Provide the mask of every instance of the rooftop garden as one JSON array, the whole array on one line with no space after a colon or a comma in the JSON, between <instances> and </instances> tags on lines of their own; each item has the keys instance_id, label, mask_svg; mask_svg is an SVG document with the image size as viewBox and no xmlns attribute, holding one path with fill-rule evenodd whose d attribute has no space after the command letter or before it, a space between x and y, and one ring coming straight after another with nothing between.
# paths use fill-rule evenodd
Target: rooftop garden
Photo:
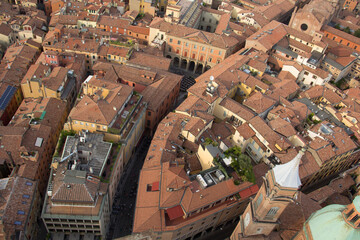
<instances>
[{"instance_id":1,"label":"rooftop garden","mask_svg":"<svg viewBox=\"0 0 360 240\"><path fill-rule=\"evenodd\" d=\"M235 146L231 148L230 148L224 152L225 157L227 158L231 158L231 163L230 165L235 171L242 181L247 181L255 183L255 177L254 175L250 157L243 153L242 152L240 147L236 146ZM237 184L236 180L234 180L234 183ZM240 183L238 179L238 184Z\"/></svg>"},{"instance_id":2,"label":"rooftop garden","mask_svg":"<svg viewBox=\"0 0 360 240\"><path fill-rule=\"evenodd\" d=\"M73 136L77 133L73 130L67 131L66 130L62 130L59 137L55 153L54 152L54 157L58 157L61 156L62 151L66 140L67 136Z\"/></svg>"},{"instance_id":3,"label":"rooftop garden","mask_svg":"<svg viewBox=\"0 0 360 240\"><path fill-rule=\"evenodd\" d=\"M212 145L215 147L218 146L218 143L209 138L206 138L204 141L204 145L206 146L211 144Z\"/></svg>"},{"instance_id":4,"label":"rooftop garden","mask_svg":"<svg viewBox=\"0 0 360 240\"><path fill-rule=\"evenodd\" d=\"M246 181L255 183L255 177L253 171L253 167L251 163L251 158L247 155L242 152L240 147L236 146L230 148L223 153L222 156L215 157L213 160L214 165L225 175L226 179L231 179L229 178L234 177L234 185L238 185L242 182ZM204 141L214 146L215 146L209 139ZM230 164L225 162L226 158L231 160Z\"/></svg>"},{"instance_id":5,"label":"rooftop garden","mask_svg":"<svg viewBox=\"0 0 360 240\"><path fill-rule=\"evenodd\" d=\"M120 134L128 121L132 118L133 114L133 112L139 104L141 97L142 96L137 93L134 93L130 100L127 104L126 106L121 113L120 113L115 122L111 128L108 128L108 132L114 134Z\"/></svg>"},{"instance_id":6,"label":"rooftop garden","mask_svg":"<svg viewBox=\"0 0 360 240\"><path fill-rule=\"evenodd\" d=\"M356 37L360 38L360 29L358 29L355 31L351 29L348 26L344 28L342 28L340 24L337 24L333 27L344 32L355 36Z\"/></svg>"},{"instance_id":7,"label":"rooftop garden","mask_svg":"<svg viewBox=\"0 0 360 240\"><path fill-rule=\"evenodd\" d=\"M316 120L314 117L315 115L316 114L312 113L311 114L310 113L306 119L306 123L310 126L315 125L319 123L321 123L321 122L320 120Z\"/></svg>"},{"instance_id":8,"label":"rooftop garden","mask_svg":"<svg viewBox=\"0 0 360 240\"><path fill-rule=\"evenodd\" d=\"M129 39L129 40L125 42L121 41L116 40L118 41L116 41L110 40L110 44L124 47L133 47L135 45L135 41L131 39Z\"/></svg>"},{"instance_id":9,"label":"rooftop garden","mask_svg":"<svg viewBox=\"0 0 360 240\"><path fill-rule=\"evenodd\" d=\"M342 90L345 90L349 88L349 85L346 79L344 78L341 79L335 83L334 81L330 81L330 85L331 84Z\"/></svg>"},{"instance_id":10,"label":"rooftop garden","mask_svg":"<svg viewBox=\"0 0 360 240\"><path fill-rule=\"evenodd\" d=\"M117 157L120 151L122 145L120 144L122 143L113 143L110 155L108 159L104 170L101 177L100 178L101 182L107 183L111 182L110 181L111 174L115 165Z\"/></svg>"}]
</instances>

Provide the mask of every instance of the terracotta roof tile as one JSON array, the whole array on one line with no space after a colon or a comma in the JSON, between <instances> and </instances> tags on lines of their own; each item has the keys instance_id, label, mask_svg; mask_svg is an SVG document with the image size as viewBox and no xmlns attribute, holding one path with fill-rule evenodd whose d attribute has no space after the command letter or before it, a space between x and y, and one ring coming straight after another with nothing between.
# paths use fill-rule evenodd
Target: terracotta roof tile
<instances>
[{"instance_id":1,"label":"terracotta roof tile","mask_svg":"<svg viewBox=\"0 0 360 240\"><path fill-rule=\"evenodd\" d=\"M126 19L123 19L115 17L102 15L97 22L97 25L101 25L110 26L118 28L126 29L130 27L130 21Z\"/></svg>"},{"instance_id":2,"label":"terracotta roof tile","mask_svg":"<svg viewBox=\"0 0 360 240\"><path fill-rule=\"evenodd\" d=\"M350 41L351 42L356 44L360 44L360 39L354 36L343 31L339 30L327 25L325 25L322 27L322 31L326 31L335 35L343 38Z\"/></svg>"},{"instance_id":3,"label":"terracotta roof tile","mask_svg":"<svg viewBox=\"0 0 360 240\"><path fill-rule=\"evenodd\" d=\"M269 97L265 95L260 92L257 92L251 96L244 101L243 104L244 105L249 108L251 109L258 114L262 113L268 109L276 104L276 101Z\"/></svg>"},{"instance_id":4,"label":"terracotta roof tile","mask_svg":"<svg viewBox=\"0 0 360 240\"><path fill-rule=\"evenodd\" d=\"M248 123L246 123L241 125L235 129L239 132L240 136L244 137L245 140L246 138L246 140L254 136L255 136L255 132L249 127Z\"/></svg>"},{"instance_id":5,"label":"terracotta roof tile","mask_svg":"<svg viewBox=\"0 0 360 240\"><path fill-rule=\"evenodd\" d=\"M70 119L81 121L102 124L109 126L112 121L125 102L125 101L133 91L132 87L126 86L128 85L119 84L113 88L109 89L110 91L108 95L103 99L92 96L84 95L82 99L78 103L71 111L69 115ZM93 82L97 81L106 83L108 81L100 79L95 79L93 76Z\"/></svg>"},{"instance_id":6,"label":"terracotta roof tile","mask_svg":"<svg viewBox=\"0 0 360 240\"><path fill-rule=\"evenodd\" d=\"M166 32L169 37L173 36L183 38L190 39L196 42L198 42L221 48L226 49L237 46L239 43L237 39L233 37L224 35L220 35L213 33L206 32L191 28L180 25L178 25L174 29L174 25L158 18L154 18L154 19L150 26L152 28L160 29L160 31Z\"/></svg>"},{"instance_id":7,"label":"terracotta roof tile","mask_svg":"<svg viewBox=\"0 0 360 240\"><path fill-rule=\"evenodd\" d=\"M335 92L331 90L324 86L315 86L300 94L301 99L302 98L316 99L322 97L323 97L332 104L336 104L340 103L343 99Z\"/></svg>"},{"instance_id":8,"label":"terracotta roof tile","mask_svg":"<svg viewBox=\"0 0 360 240\"><path fill-rule=\"evenodd\" d=\"M226 97L221 101L220 105L237 115L242 118L246 121L248 121L256 115L250 110L243 106L243 105L228 97Z\"/></svg>"},{"instance_id":9,"label":"terracotta roof tile","mask_svg":"<svg viewBox=\"0 0 360 240\"><path fill-rule=\"evenodd\" d=\"M166 58L141 52L136 52L136 51L132 53L130 58L127 62L127 64L132 64L144 66L152 68L161 69L167 71L169 68L171 63L171 59Z\"/></svg>"},{"instance_id":10,"label":"terracotta roof tile","mask_svg":"<svg viewBox=\"0 0 360 240\"><path fill-rule=\"evenodd\" d=\"M296 135L297 133L293 126L287 121L281 118L277 118L269 122L269 125L273 130L286 137L290 137Z\"/></svg>"}]
</instances>

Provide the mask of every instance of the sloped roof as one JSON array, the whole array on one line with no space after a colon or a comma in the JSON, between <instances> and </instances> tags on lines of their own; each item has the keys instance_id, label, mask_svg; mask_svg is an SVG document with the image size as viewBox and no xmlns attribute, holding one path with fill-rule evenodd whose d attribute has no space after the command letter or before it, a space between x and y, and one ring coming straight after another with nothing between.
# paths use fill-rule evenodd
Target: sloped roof
<instances>
[{"instance_id":1,"label":"sloped roof","mask_svg":"<svg viewBox=\"0 0 360 240\"><path fill-rule=\"evenodd\" d=\"M297 132L291 124L291 123L281 118L278 118L271 121L269 121L269 125L273 130L286 137L289 137L297 134Z\"/></svg>"},{"instance_id":2,"label":"sloped roof","mask_svg":"<svg viewBox=\"0 0 360 240\"><path fill-rule=\"evenodd\" d=\"M243 104L244 105L248 107L254 111L258 114L259 114L265 111L275 104L276 102L276 101L269 97L265 95L260 92L257 92L245 100Z\"/></svg>"},{"instance_id":3,"label":"sloped roof","mask_svg":"<svg viewBox=\"0 0 360 240\"><path fill-rule=\"evenodd\" d=\"M109 125L112 121L125 102L131 93L132 94L133 88L126 85L116 84L119 85L112 89L110 89L110 93L103 99L97 96L92 96L84 95L82 99L78 103L72 110L69 115L72 120L76 120L95 123Z\"/></svg>"},{"instance_id":4,"label":"sloped roof","mask_svg":"<svg viewBox=\"0 0 360 240\"><path fill-rule=\"evenodd\" d=\"M220 105L224 107L226 109L236 114L242 118L247 121L254 117L255 115L251 110L243 106L243 105L228 97L225 97L220 103Z\"/></svg>"}]
</instances>

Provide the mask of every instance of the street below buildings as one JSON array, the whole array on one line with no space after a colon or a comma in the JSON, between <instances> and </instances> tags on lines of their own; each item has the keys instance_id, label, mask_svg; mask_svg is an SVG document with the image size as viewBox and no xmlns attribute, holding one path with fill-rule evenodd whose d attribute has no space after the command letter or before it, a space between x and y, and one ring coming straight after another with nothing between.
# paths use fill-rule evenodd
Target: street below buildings
<instances>
[{"instance_id":1,"label":"street below buildings","mask_svg":"<svg viewBox=\"0 0 360 240\"><path fill-rule=\"evenodd\" d=\"M131 234L135 208L138 183L140 171L141 169L149 147L151 142L151 138L145 135L140 141L139 145L136 148L134 153L128 163L121 178L114 201L111 217L111 223L109 231L107 235L107 239L119 238Z\"/></svg>"},{"instance_id":2,"label":"street below buildings","mask_svg":"<svg viewBox=\"0 0 360 240\"><path fill-rule=\"evenodd\" d=\"M238 223L239 222L236 222L231 224L227 226L226 226L219 230L215 231L203 236L197 240L226 240L230 239L230 237L235 228Z\"/></svg>"}]
</instances>

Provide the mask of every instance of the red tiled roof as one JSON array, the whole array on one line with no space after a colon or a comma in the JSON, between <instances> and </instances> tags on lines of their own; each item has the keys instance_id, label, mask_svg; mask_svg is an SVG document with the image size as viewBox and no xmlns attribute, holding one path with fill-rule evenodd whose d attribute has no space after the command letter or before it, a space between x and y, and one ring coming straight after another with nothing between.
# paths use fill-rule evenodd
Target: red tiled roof
<instances>
[{"instance_id":1,"label":"red tiled roof","mask_svg":"<svg viewBox=\"0 0 360 240\"><path fill-rule=\"evenodd\" d=\"M166 211L168 215L170 220L172 220L183 216L184 214L184 213L180 205L173 207L166 210Z\"/></svg>"},{"instance_id":2,"label":"red tiled roof","mask_svg":"<svg viewBox=\"0 0 360 240\"><path fill-rule=\"evenodd\" d=\"M246 189L239 192L241 198L246 198L257 193L259 189L260 188L256 185L254 185Z\"/></svg>"}]
</instances>

